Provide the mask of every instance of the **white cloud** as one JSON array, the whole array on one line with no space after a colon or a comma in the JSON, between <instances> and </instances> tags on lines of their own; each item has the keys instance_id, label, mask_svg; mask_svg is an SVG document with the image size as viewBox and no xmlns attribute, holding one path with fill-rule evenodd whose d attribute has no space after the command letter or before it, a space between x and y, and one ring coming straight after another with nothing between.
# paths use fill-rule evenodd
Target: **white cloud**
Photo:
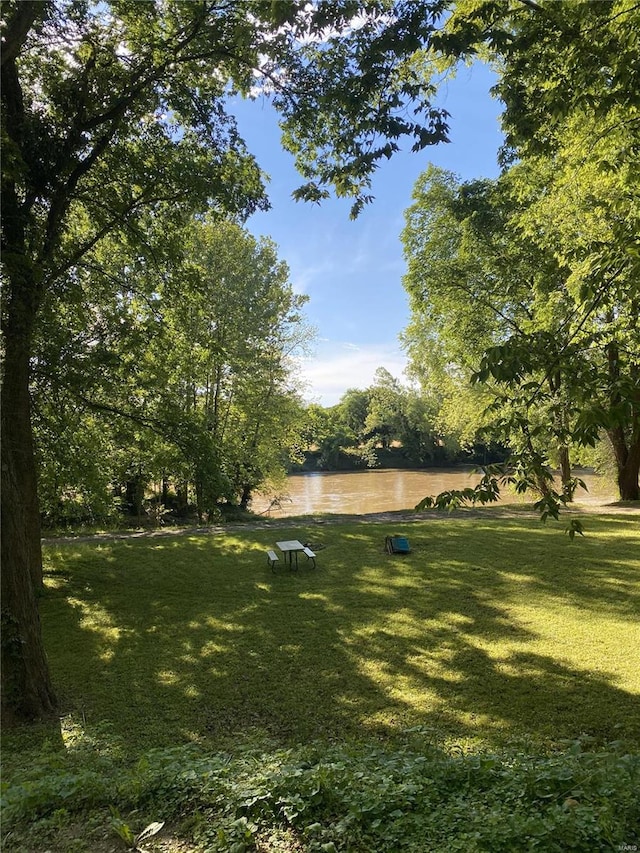
<instances>
[{"instance_id":1,"label":"white cloud","mask_svg":"<svg viewBox=\"0 0 640 853\"><path fill-rule=\"evenodd\" d=\"M325 341L321 345L322 352L314 357L301 360L299 375L307 387L304 396L308 401L327 406L335 405L349 387L363 389L372 384L376 370L380 367L386 368L393 376L402 380L407 358L395 343L387 343L376 345L358 345L347 342Z\"/></svg>"},{"instance_id":2,"label":"white cloud","mask_svg":"<svg viewBox=\"0 0 640 853\"><path fill-rule=\"evenodd\" d=\"M290 279L294 292L308 295L312 291L315 284L324 282L336 271L336 263L331 259L325 261L321 261L314 265L299 264L296 259L295 261L287 260L290 268Z\"/></svg>"}]
</instances>

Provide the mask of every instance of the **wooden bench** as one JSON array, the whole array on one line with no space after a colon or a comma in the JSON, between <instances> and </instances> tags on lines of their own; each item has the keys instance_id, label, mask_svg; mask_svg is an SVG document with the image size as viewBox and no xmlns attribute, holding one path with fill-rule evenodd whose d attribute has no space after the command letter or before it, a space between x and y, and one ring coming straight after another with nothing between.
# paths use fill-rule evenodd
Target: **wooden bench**
<instances>
[{"instance_id":1,"label":"wooden bench","mask_svg":"<svg viewBox=\"0 0 640 853\"><path fill-rule=\"evenodd\" d=\"M275 571L276 564L279 560L278 555L272 550L267 550L267 561L271 568Z\"/></svg>"},{"instance_id":2,"label":"wooden bench","mask_svg":"<svg viewBox=\"0 0 640 853\"><path fill-rule=\"evenodd\" d=\"M305 546L303 550L303 552L307 558L307 559L311 559L313 563L313 567L316 568L316 564L315 560L316 556L314 552L309 548Z\"/></svg>"}]
</instances>

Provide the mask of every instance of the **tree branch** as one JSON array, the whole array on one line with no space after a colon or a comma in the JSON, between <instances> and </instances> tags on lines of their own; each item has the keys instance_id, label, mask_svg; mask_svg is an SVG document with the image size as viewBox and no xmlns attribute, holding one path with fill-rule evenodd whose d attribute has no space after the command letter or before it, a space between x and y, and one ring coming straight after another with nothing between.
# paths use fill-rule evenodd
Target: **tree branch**
<instances>
[{"instance_id":1,"label":"tree branch","mask_svg":"<svg viewBox=\"0 0 640 853\"><path fill-rule=\"evenodd\" d=\"M89 239L79 246L73 254L62 264L53 269L47 280L49 283L54 280L77 264L99 241L119 225L126 224L128 219L136 210L159 201L177 201L184 195L180 193L161 196L149 195L143 192L137 199L124 210L115 215Z\"/></svg>"},{"instance_id":2,"label":"tree branch","mask_svg":"<svg viewBox=\"0 0 640 853\"><path fill-rule=\"evenodd\" d=\"M548 382L553 372L557 369L563 354L575 339L589 318L597 308L611 283L622 274L624 268L620 268L606 281L599 288L590 305L586 309L582 318L567 340L563 345L533 392L526 405L531 406L535 401L544 383ZM562 331L573 320L578 309L574 313L568 317L561 327Z\"/></svg>"},{"instance_id":3,"label":"tree branch","mask_svg":"<svg viewBox=\"0 0 640 853\"><path fill-rule=\"evenodd\" d=\"M542 14L546 14L546 9L537 3L532 0L517 0L517 1L531 9Z\"/></svg>"},{"instance_id":4,"label":"tree branch","mask_svg":"<svg viewBox=\"0 0 640 853\"><path fill-rule=\"evenodd\" d=\"M44 18L51 4L45 0L22 0L14 5L14 15L9 19L3 34L2 41L1 64L3 65L16 59L33 25L38 18Z\"/></svg>"}]
</instances>

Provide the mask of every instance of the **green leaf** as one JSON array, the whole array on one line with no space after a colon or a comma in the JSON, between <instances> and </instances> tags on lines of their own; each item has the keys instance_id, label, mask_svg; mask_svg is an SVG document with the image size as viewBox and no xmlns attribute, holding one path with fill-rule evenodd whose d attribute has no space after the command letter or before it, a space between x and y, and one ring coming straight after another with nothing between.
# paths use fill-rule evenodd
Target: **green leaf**
<instances>
[{"instance_id":1,"label":"green leaf","mask_svg":"<svg viewBox=\"0 0 640 853\"><path fill-rule=\"evenodd\" d=\"M576 534L579 534L580 536L584 536L584 529L581 521L577 519L571 519L565 530L571 540L573 540Z\"/></svg>"}]
</instances>

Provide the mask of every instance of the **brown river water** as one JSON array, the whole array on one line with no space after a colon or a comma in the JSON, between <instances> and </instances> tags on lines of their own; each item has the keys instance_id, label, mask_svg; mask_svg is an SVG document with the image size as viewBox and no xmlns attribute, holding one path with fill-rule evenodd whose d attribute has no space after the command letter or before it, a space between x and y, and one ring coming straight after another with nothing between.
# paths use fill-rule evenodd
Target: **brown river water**
<instances>
[{"instance_id":1,"label":"brown river water","mask_svg":"<svg viewBox=\"0 0 640 853\"><path fill-rule=\"evenodd\" d=\"M347 472L317 472L293 475L288 478L280 506L272 506L270 496L256 495L251 506L253 511L277 518L299 515L327 513L344 514L363 514L413 509L418 502L427 495L435 495L443 491L473 486L481 477L471 470L453 469L406 470L391 469ZM578 505L600 506L615 501L617 497L616 488L591 472L578 471L573 474L586 481L589 491L578 489L575 500ZM501 499L503 503L531 503L536 499L531 495L521 497L508 490Z\"/></svg>"}]
</instances>

